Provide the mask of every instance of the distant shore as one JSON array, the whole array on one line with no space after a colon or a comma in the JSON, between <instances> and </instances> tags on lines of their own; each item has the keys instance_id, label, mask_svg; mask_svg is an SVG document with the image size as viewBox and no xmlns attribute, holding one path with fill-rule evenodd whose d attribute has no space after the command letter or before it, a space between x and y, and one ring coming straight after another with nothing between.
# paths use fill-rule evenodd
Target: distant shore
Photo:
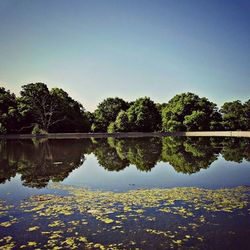
<instances>
[{"instance_id":1,"label":"distant shore","mask_svg":"<svg viewBox=\"0 0 250 250\"><path fill-rule=\"evenodd\" d=\"M250 131L191 131L189 132L131 132L109 133L60 133L38 134L12 134L0 135L0 139L28 139L37 138L60 139L71 139L90 138L92 137L97 138L101 138L112 137L116 138L131 137L153 137L176 136L181 136L204 137L250 137Z\"/></svg>"}]
</instances>

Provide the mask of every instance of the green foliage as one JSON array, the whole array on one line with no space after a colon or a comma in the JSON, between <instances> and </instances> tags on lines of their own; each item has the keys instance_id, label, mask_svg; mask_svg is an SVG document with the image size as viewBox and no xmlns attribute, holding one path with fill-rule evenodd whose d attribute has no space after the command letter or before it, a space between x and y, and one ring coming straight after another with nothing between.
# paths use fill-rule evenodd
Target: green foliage
<instances>
[{"instance_id":1,"label":"green foliage","mask_svg":"<svg viewBox=\"0 0 250 250\"><path fill-rule=\"evenodd\" d=\"M220 126L221 118L219 113L218 113L216 104L213 103L207 100L207 98L202 98L192 93L184 93L175 96L168 102L166 106L162 111L162 127L163 131L182 131L205 130L210 130Z\"/></svg>"},{"instance_id":2,"label":"green foliage","mask_svg":"<svg viewBox=\"0 0 250 250\"><path fill-rule=\"evenodd\" d=\"M47 134L47 131L44 130L40 128L38 124L35 124L35 125L31 133L34 134Z\"/></svg>"},{"instance_id":3,"label":"green foliage","mask_svg":"<svg viewBox=\"0 0 250 250\"><path fill-rule=\"evenodd\" d=\"M109 133L113 133L116 131L115 127L116 129L115 122L111 122L107 129L107 132Z\"/></svg>"},{"instance_id":4,"label":"green foliage","mask_svg":"<svg viewBox=\"0 0 250 250\"><path fill-rule=\"evenodd\" d=\"M121 110L126 110L128 107L128 103L121 99L121 98L116 97L114 98L108 98L101 102L98 106L94 113L94 117L95 117L94 121L93 132L106 132L108 127L110 123L115 121L118 114Z\"/></svg>"},{"instance_id":5,"label":"green foliage","mask_svg":"<svg viewBox=\"0 0 250 250\"><path fill-rule=\"evenodd\" d=\"M0 134L6 134L7 133L7 129L4 127L2 123L0 123Z\"/></svg>"},{"instance_id":6,"label":"green foliage","mask_svg":"<svg viewBox=\"0 0 250 250\"><path fill-rule=\"evenodd\" d=\"M24 128L29 127L33 127L32 124L38 124L39 128L45 131L50 132L88 132L90 129L90 124L87 117L84 113L84 110L81 104L74 100L63 90L58 88L54 88L50 91L44 83L33 83L22 86L21 96L18 100L18 106L22 119Z\"/></svg>"},{"instance_id":7,"label":"green foliage","mask_svg":"<svg viewBox=\"0 0 250 250\"><path fill-rule=\"evenodd\" d=\"M91 132L98 132L99 130L99 128L97 124L96 123L92 123L91 128Z\"/></svg>"},{"instance_id":8,"label":"green foliage","mask_svg":"<svg viewBox=\"0 0 250 250\"><path fill-rule=\"evenodd\" d=\"M51 125L51 131L54 132L89 132L90 128L92 115L90 112L86 113L82 105L78 102L72 99L68 94L68 93L61 89L57 88L53 88L50 92L51 97L54 103L54 108L55 112L54 119L54 124Z\"/></svg>"},{"instance_id":9,"label":"green foliage","mask_svg":"<svg viewBox=\"0 0 250 250\"><path fill-rule=\"evenodd\" d=\"M15 95L10 93L11 92L2 87L0 87L0 132L1 134L8 133L15 133L15 132L17 128L17 124L19 117L17 109L17 103Z\"/></svg>"},{"instance_id":10,"label":"green foliage","mask_svg":"<svg viewBox=\"0 0 250 250\"><path fill-rule=\"evenodd\" d=\"M206 114L202 111L191 111L193 112L189 115L187 115L185 116L183 124L186 126L188 132L189 130L192 131L201 130L207 125L205 124L207 119L206 118Z\"/></svg>"},{"instance_id":11,"label":"green foliage","mask_svg":"<svg viewBox=\"0 0 250 250\"><path fill-rule=\"evenodd\" d=\"M130 126L130 131L147 132L156 131L160 129L161 119L161 117L159 112L156 106L156 104L147 97L143 97L145 98L140 98L135 101L133 105L132 104L128 110L127 111L128 119Z\"/></svg>"},{"instance_id":12,"label":"green foliage","mask_svg":"<svg viewBox=\"0 0 250 250\"><path fill-rule=\"evenodd\" d=\"M94 112L86 112L82 105L70 97L67 92L59 88L52 88L50 91L45 83L31 83L23 86L18 98L3 87L0 87L0 134L19 133L30 133L37 134L42 133L89 132L126 132L185 131L234 130L250 130L250 99L243 104L239 101L227 102L222 106L219 113L217 106L206 98L202 98L192 93L185 93L174 96L168 103L156 104L148 97L140 98L129 103L118 97L112 98L108 98L102 101Z\"/></svg>"},{"instance_id":13,"label":"green foliage","mask_svg":"<svg viewBox=\"0 0 250 250\"><path fill-rule=\"evenodd\" d=\"M224 103L220 111L222 114L222 119L223 119L222 123L226 131L227 130L244 130L245 128L246 121L244 115L244 107L240 101L238 99L237 101L229 102Z\"/></svg>"},{"instance_id":14,"label":"green foliage","mask_svg":"<svg viewBox=\"0 0 250 250\"><path fill-rule=\"evenodd\" d=\"M156 103L156 106L160 114L161 114L163 109L167 106L167 103Z\"/></svg>"},{"instance_id":15,"label":"green foliage","mask_svg":"<svg viewBox=\"0 0 250 250\"><path fill-rule=\"evenodd\" d=\"M250 130L250 100L249 100L245 102L243 107L244 109L245 124L245 128L246 130Z\"/></svg>"},{"instance_id":16,"label":"green foliage","mask_svg":"<svg viewBox=\"0 0 250 250\"><path fill-rule=\"evenodd\" d=\"M115 131L123 132L127 132L130 131L130 125L128 115L128 113L122 110L121 110L116 118L115 123Z\"/></svg>"}]
</instances>

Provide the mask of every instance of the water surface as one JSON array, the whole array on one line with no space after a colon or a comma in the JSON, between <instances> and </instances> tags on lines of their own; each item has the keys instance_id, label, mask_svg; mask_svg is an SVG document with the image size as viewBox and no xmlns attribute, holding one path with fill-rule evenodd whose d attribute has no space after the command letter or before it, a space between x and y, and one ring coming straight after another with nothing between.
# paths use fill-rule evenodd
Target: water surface
<instances>
[{"instance_id":1,"label":"water surface","mask_svg":"<svg viewBox=\"0 0 250 250\"><path fill-rule=\"evenodd\" d=\"M250 140L242 138L219 138L157 137L155 138L109 138L69 140L9 140L0 142L0 245L5 248L50 249L94 249L119 249L130 248L153 249L179 248L212 249L247 249L247 236L250 232L249 221L250 149Z\"/></svg>"}]
</instances>

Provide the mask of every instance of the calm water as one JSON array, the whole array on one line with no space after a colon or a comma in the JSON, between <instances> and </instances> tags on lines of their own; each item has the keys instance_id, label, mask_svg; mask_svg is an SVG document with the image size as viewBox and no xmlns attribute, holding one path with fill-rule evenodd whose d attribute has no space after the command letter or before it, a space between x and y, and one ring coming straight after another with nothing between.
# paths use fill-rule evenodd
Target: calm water
<instances>
[{"instance_id":1,"label":"calm water","mask_svg":"<svg viewBox=\"0 0 250 250\"><path fill-rule=\"evenodd\" d=\"M250 233L250 140L242 138L206 138L166 137L164 138L90 139L68 140L14 140L0 141L0 248L29 249L132 249L164 249L168 248L195 249L248 249L247 237Z\"/></svg>"}]
</instances>

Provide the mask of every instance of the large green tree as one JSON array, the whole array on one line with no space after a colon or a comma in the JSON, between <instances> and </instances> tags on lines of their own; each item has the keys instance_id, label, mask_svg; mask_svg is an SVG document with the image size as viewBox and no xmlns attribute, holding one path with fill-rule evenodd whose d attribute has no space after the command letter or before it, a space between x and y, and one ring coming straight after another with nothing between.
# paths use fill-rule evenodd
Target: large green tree
<instances>
[{"instance_id":1,"label":"large green tree","mask_svg":"<svg viewBox=\"0 0 250 250\"><path fill-rule=\"evenodd\" d=\"M109 133L118 132L128 132L132 129L131 128L129 121L128 114L126 111L122 110L118 113L118 114L116 118L115 122L111 122L109 126L108 127L108 131Z\"/></svg>"},{"instance_id":2,"label":"large green tree","mask_svg":"<svg viewBox=\"0 0 250 250\"><path fill-rule=\"evenodd\" d=\"M244 105L244 110L245 124L245 128L246 130L250 130L250 100L249 100L245 102Z\"/></svg>"},{"instance_id":3,"label":"large green tree","mask_svg":"<svg viewBox=\"0 0 250 250\"><path fill-rule=\"evenodd\" d=\"M67 92L59 88L55 88L51 89L50 94L55 106L55 110L59 111L56 113L54 118L55 122L51 127L51 131L54 132L86 132L90 131L90 127L91 125L89 120L87 120L91 117L89 116L90 114L86 112L81 104L70 97Z\"/></svg>"},{"instance_id":4,"label":"large green tree","mask_svg":"<svg viewBox=\"0 0 250 250\"><path fill-rule=\"evenodd\" d=\"M32 129L36 124L43 130L47 132L83 132L88 131L90 126L84 114L84 110L81 104L71 98L66 92L59 88L55 88L50 91L47 86L43 83L33 83L22 86L21 96L18 100L18 108L20 113L22 117L22 127L19 131L27 131L27 129Z\"/></svg>"},{"instance_id":5,"label":"large green tree","mask_svg":"<svg viewBox=\"0 0 250 250\"><path fill-rule=\"evenodd\" d=\"M216 104L211 102L206 98L201 98L197 95L192 93L184 93L175 96L168 102L166 106L162 111L162 131L183 131L206 130L221 130L221 117L218 111Z\"/></svg>"},{"instance_id":6,"label":"large green tree","mask_svg":"<svg viewBox=\"0 0 250 250\"><path fill-rule=\"evenodd\" d=\"M21 96L18 100L18 108L20 113L22 117L22 126L20 132L32 131L31 130L37 123L42 130L48 131L51 125L55 122L54 118L57 111L55 111L55 106L49 92L49 90L46 85L47 84L41 83L32 83L22 86L21 93L20 91Z\"/></svg>"},{"instance_id":7,"label":"large green tree","mask_svg":"<svg viewBox=\"0 0 250 250\"><path fill-rule=\"evenodd\" d=\"M128 118L130 129L131 131L142 132L151 132L160 130L161 121L161 117L156 105L149 97L143 97L145 98L140 98L135 101L130 107L127 111Z\"/></svg>"},{"instance_id":8,"label":"large green tree","mask_svg":"<svg viewBox=\"0 0 250 250\"><path fill-rule=\"evenodd\" d=\"M98 106L94 113L94 123L92 124L92 128L91 128L93 132L107 132L107 129L110 123L115 121L118 114L121 110L122 110L126 111L128 107L128 103L122 99L117 97L113 98L108 98L101 102Z\"/></svg>"},{"instance_id":9,"label":"large green tree","mask_svg":"<svg viewBox=\"0 0 250 250\"><path fill-rule=\"evenodd\" d=\"M18 123L18 118L17 103L16 98L14 94L10 93L11 92L2 87L0 87L0 134L8 133L12 133L16 131L17 121Z\"/></svg>"},{"instance_id":10,"label":"large green tree","mask_svg":"<svg viewBox=\"0 0 250 250\"><path fill-rule=\"evenodd\" d=\"M246 122L244 112L244 107L240 100L236 100L238 101L227 102L223 104L220 111L222 115L222 123L226 131L227 130L244 130L245 128Z\"/></svg>"}]
</instances>

